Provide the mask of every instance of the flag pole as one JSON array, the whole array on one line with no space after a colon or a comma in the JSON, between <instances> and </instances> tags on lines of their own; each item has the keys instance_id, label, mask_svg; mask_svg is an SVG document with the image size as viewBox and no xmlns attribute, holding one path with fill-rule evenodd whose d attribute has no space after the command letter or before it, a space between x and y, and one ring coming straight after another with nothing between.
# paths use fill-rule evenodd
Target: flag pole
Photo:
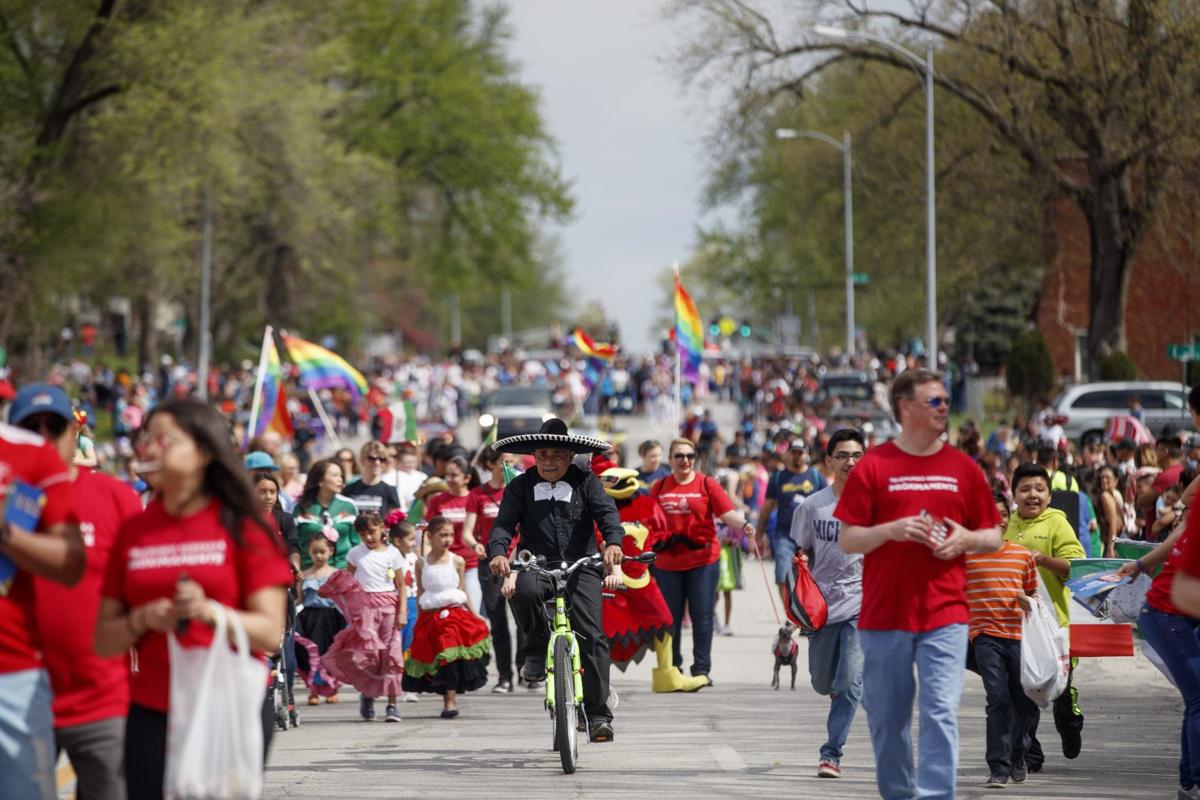
<instances>
[{"instance_id":1,"label":"flag pole","mask_svg":"<svg viewBox=\"0 0 1200 800\"><path fill-rule=\"evenodd\" d=\"M679 336L679 317L677 309L674 314L675 320L675 347L676 353L674 383L674 399L676 436L682 423L681 387L682 379L682 357ZM677 294L680 281L680 271L678 262L674 262L673 267L675 286L674 294Z\"/></svg>"},{"instance_id":2,"label":"flag pole","mask_svg":"<svg viewBox=\"0 0 1200 800\"><path fill-rule=\"evenodd\" d=\"M243 448L248 447L250 441L257 434L256 430L260 405L262 397L262 391L268 359L268 346L271 342L272 332L272 327L268 324L265 328L255 386L253 395L249 422Z\"/></svg>"},{"instance_id":3,"label":"flag pole","mask_svg":"<svg viewBox=\"0 0 1200 800\"><path fill-rule=\"evenodd\" d=\"M338 448L342 447L343 443L337 430L328 416L319 397L313 389L306 385L307 392L317 414L326 430L331 436Z\"/></svg>"}]
</instances>

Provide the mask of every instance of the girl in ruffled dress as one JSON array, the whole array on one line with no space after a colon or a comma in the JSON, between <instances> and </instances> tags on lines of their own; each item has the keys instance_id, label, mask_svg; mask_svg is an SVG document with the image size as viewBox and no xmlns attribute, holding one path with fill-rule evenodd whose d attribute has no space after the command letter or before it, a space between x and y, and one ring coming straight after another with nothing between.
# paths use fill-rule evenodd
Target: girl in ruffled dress
<instances>
[{"instance_id":1,"label":"girl in ruffled dress","mask_svg":"<svg viewBox=\"0 0 1200 800\"><path fill-rule=\"evenodd\" d=\"M340 681L352 685L361 692L360 713L366 722L375 719L374 698L387 696L386 722L401 721L396 705L404 669L402 630L407 618L406 588L403 577L404 557L388 542L383 520L377 512L364 512L357 517L354 524L361 542L347 553L348 566L330 577L320 594L335 599L350 625L339 634L321 660L324 669Z\"/></svg>"},{"instance_id":2,"label":"girl in ruffled dress","mask_svg":"<svg viewBox=\"0 0 1200 800\"><path fill-rule=\"evenodd\" d=\"M425 537L429 547L428 555L417 563L416 575L419 613L410 654L405 663L403 687L406 692L438 693L443 695L444 708L440 717L450 719L458 716L457 693L477 690L486 685L488 656L491 642L486 622L476 614L466 593L465 560L449 551L454 539L454 526L450 519L438 516L430 520Z\"/></svg>"},{"instance_id":3,"label":"girl in ruffled dress","mask_svg":"<svg viewBox=\"0 0 1200 800\"><path fill-rule=\"evenodd\" d=\"M318 705L322 696L327 703L337 703L340 682L321 667L320 658L329 648L337 634L346 627L346 622L333 600L322 597L319 592L336 570L328 563L334 552L334 545L322 535L317 534L308 543L308 553L312 566L300 574L299 582L303 608L298 615L295 634L297 671L309 689L308 705Z\"/></svg>"}]
</instances>

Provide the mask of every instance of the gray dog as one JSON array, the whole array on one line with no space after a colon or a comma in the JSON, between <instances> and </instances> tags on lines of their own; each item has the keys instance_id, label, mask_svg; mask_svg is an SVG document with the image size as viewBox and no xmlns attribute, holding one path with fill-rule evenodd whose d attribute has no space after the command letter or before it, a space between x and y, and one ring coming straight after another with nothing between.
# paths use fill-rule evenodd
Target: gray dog
<instances>
[{"instance_id":1,"label":"gray dog","mask_svg":"<svg viewBox=\"0 0 1200 800\"><path fill-rule=\"evenodd\" d=\"M778 637L773 646L772 651L775 658L773 676L771 687L777 691L780 687L779 673L781 666L791 666L791 690L795 690L798 665L798 643L793 639L796 628L790 623L786 623L779 629Z\"/></svg>"}]
</instances>

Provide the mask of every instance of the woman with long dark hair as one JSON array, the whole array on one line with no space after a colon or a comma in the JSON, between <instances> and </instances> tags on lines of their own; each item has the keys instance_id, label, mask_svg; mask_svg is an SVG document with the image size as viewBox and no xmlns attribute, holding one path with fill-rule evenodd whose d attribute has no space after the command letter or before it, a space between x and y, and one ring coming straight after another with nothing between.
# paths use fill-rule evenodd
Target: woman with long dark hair
<instances>
[{"instance_id":1,"label":"woman with long dark hair","mask_svg":"<svg viewBox=\"0 0 1200 800\"><path fill-rule=\"evenodd\" d=\"M467 459L461 456L452 456L446 463L444 478L449 491L432 497L427 504L424 518L428 521L438 516L444 516L454 524L454 535L450 550L453 554L464 558L466 592L471 600L473 609L482 616L485 612L478 570L479 555L476 548L477 542L471 533L464 534L464 525L467 515L467 507L470 490L479 483L478 475Z\"/></svg>"},{"instance_id":2,"label":"woman with long dark hair","mask_svg":"<svg viewBox=\"0 0 1200 800\"><path fill-rule=\"evenodd\" d=\"M163 792L170 678L167 632L174 629L183 648L211 647L215 618L208 601L218 602L240 621L255 652L274 651L279 645L284 629L285 588L291 583L291 572L283 550L262 513L262 506L231 443L227 426L214 407L196 400L182 399L161 403L144 418L138 445L140 468L157 493L144 511L124 524L110 555L95 636L96 653L104 658L135 648L138 668L131 676L131 699L125 739L125 769L129 799L160 798ZM269 742L272 721L264 719L264 742Z\"/></svg>"},{"instance_id":3,"label":"woman with long dark hair","mask_svg":"<svg viewBox=\"0 0 1200 800\"><path fill-rule=\"evenodd\" d=\"M308 544L315 535L320 534L333 545L334 551L329 563L335 568L344 569L347 565L346 557L350 549L361 541L354 529L354 521L357 516L357 508L351 500L340 494L346 483L346 472L336 459L324 459L315 463L308 472L305 487L294 509L299 539L301 567L306 570L312 565L308 553Z\"/></svg>"}]
</instances>

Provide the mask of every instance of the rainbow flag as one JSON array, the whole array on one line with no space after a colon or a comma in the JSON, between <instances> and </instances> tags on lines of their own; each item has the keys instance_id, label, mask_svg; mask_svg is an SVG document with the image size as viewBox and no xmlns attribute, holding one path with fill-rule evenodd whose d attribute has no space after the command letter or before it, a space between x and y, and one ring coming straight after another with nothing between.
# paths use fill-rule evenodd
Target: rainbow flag
<instances>
[{"instance_id":1,"label":"rainbow flag","mask_svg":"<svg viewBox=\"0 0 1200 800\"><path fill-rule=\"evenodd\" d=\"M703 326L694 302L683 286L676 271L674 281L675 290L674 295L675 323L674 334L678 356L681 360L682 374L691 379L698 378L704 343Z\"/></svg>"},{"instance_id":2,"label":"rainbow flag","mask_svg":"<svg viewBox=\"0 0 1200 800\"><path fill-rule=\"evenodd\" d=\"M300 371L300 380L313 390L332 388L344 388L353 395L356 402L361 401L368 391L368 383L364 376L336 353L311 342L284 334L282 337L290 357Z\"/></svg>"},{"instance_id":3,"label":"rainbow flag","mask_svg":"<svg viewBox=\"0 0 1200 800\"><path fill-rule=\"evenodd\" d=\"M282 365L273 339L268 338L264 345L266 352L266 367L262 379L259 415L250 434L250 438L266 431L273 431L289 439L294 435L295 431L286 408L286 397L283 385Z\"/></svg>"},{"instance_id":4,"label":"rainbow flag","mask_svg":"<svg viewBox=\"0 0 1200 800\"><path fill-rule=\"evenodd\" d=\"M590 358L595 358L605 361L612 361L617 356L617 347L610 343L597 343L582 328L576 327L571 334L572 344L586 356Z\"/></svg>"}]
</instances>

